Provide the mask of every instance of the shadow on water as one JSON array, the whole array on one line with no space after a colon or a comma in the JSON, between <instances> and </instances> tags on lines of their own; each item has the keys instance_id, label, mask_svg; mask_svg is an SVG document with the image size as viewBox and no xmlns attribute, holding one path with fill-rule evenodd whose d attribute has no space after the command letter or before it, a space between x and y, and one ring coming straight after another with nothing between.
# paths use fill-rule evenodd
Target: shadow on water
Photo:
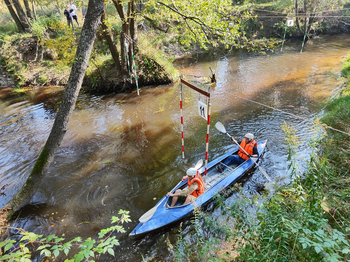
<instances>
[{"instance_id":1,"label":"shadow on water","mask_svg":"<svg viewBox=\"0 0 350 262\"><path fill-rule=\"evenodd\" d=\"M68 131L41 187L32 199L33 205L25 208L13 225L41 234L64 234L68 239L77 236L95 236L99 229L110 227L110 218L121 209L130 211L132 222L126 225L127 234L118 236L122 245L115 250L119 261L140 261L144 258L152 258L158 261L173 261L166 242L175 243L180 229L178 224L166 230L138 239L130 239L127 235L137 224L140 216L155 205L181 178L189 167L205 156L206 122L198 116L197 101L204 99L188 89L183 89L185 151L185 159L181 159L181 136L178 82L177 84L141 90L140 97L136 93L99 96L80 94L74 111L69 122ZM214 60L206 59L190 65L180 64L180 70L186 75L209 76L211 66L217 75L218 82L211 92L212 113L210 123L223 122L228 132L239 140L247 132L254 133L257 140L268 139L268 149L261 163L262 167L274 180L276 184L288 184L287 153L281 126L285 121L294 126L301 139L301 146L298 153L302 168L310 153L307 140L312 133L310 122L282 112L286 112L311 120L318 115L324 101L331 96L334 89L339 86L338 73L341 59L347 52L350 42L346 37L321 41L319 45L310 45L302 55L296 52L296 47L287 45L284 53L265 56L247 54L239 51L235 56ZM49 134L59 102L54 100L54 96L43 96L36 99L18 100L12 97L0 103L0 184L5 186L6 196L0 195L0 204L5 204L24 182ZM209 160L214 159L231 148L232 144L227 137L212 127L210 131ZM258 194L267 179L257 170L243 180L243 191L249 196ZM190 238L193 231L189 221L182 221L183 234ZM344 42L343 46L333 49L333 41ZM262 104L253 103L239 97L250 99ZM103 261L115 261L108 257L103 257ZM212 217L218 216L217 212L211 212ZM234 199L234 193L227 201ZM216 209L214 204L208 210Z\"/></svg>"}]
</instances>

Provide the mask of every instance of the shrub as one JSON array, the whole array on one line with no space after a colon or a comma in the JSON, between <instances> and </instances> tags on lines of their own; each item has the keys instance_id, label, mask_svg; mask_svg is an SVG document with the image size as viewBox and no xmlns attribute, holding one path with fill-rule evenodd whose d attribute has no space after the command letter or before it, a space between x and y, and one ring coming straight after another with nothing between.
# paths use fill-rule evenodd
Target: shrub
<instances>
[{"instance_id":1,"label":"shrub","mask_svg":"<svg viewBox=\"0 0 350 262\"><path fill-rule=\"evenodd\" d=\"M39 259L45 261L51 261L51 259L66 257L65 261L74 261L78 262L83 260L88 261L93 260L101 254L109 254L114 256L114 247L119 245L118 239L112 235L114 232L125 233L125 230L122 225L124 223L130 222L129 212L120 209L118 213L119 217L112 217L111 221L118 224L102 230L98 233L98 241L89 237L84 240L80 236L68 241L62 237L58 237L55 235L50 235L46 237L21 229L11 228L13 230L17 230L21 238L17 244L15 240L7 239L1 242L0 243L0 261L19 261L30 262L32 253L36 252L40 252L41 258L48 258L46 259Z\"/></svg>"},{"instance_id":2,"label":"shrub","mask_svg":"<svg viewBox=\"0 0 350 262\"><path fill-rule=\"evenodd\" d=\"M341 71L343 76L349 78L350 76L350 54L348 54L348 55L343 64L342 63Z\"/></svg>"}]
</instances>

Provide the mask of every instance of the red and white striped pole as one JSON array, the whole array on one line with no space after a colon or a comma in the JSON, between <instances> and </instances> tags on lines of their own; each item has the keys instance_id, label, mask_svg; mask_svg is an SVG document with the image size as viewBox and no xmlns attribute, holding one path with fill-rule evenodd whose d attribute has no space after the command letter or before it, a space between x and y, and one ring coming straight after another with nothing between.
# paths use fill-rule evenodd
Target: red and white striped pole
<instances>
[{"instance_id":1,"label":"red and white striped pole","mask_svg":"<svg viewBox=\"0 0 350 262\"><path fill-rule=\"evenodd\" d=\"M207 128L206 145L205 162L205 175L207 175L207 171L208 157L209 138L210 122L210 118L211 108L210 99L208 96L207 101Z\"/></svg>"},{"instance_id":2,"label":"red and white striped pole","mask_svg":"<svg viewBox=\"0 0 350 262\"><path fill-rule=\"evenodd\" d=\"M182 156L183 160L185 158L184 153L184 134L183 129L184 131L183 124L183 116L182 101L182 84L181 82L180 89L180 103L181 119L181 129L182 145Z\"/></svg>"}]
</instances>

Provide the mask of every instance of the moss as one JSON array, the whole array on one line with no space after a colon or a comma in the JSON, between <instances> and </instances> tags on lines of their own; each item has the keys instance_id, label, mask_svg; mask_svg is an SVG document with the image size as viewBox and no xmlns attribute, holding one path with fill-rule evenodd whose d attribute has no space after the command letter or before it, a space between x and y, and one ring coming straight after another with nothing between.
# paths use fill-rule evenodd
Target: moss
<instances>
[{"instance_id":1,"label":"moss","mask_svg":"<svg viewBox=\"0 0 350 262\"><path fill-rule=\"evenodd\" d=\"M16 212L12 211L7 211L6 217L8 221L10 220L15 216Z\"/></svg>"},{"instance_id":2,"label":"moss","mask_svg":"<svg viewBox=\"0 0 350 262\"><path fill-rule=\"evenodd\" d=\"M44 166L47 161L48 157L48 153L46 145L45 145L31 173L27 179L25 183L21 189L17 194L11 201L9 205L13 210L14 211L9 212L7 216L8 218L12 218L16 213L16 211L20 210L23 206L23 202L25 205L30 199L34 192L37 185L36 181L40 181L41 179L42 173Z\"/></svg>"},{"instance_id":3,"label":"moss","mask_svg":"<svg viewBox=\"0 0 350 262\"><path fill-rule=\"evenodd\" d=\"M16 196L12 201L11 206L14 207L14 211L16 211L17 207L23 200L30 191L33 190L34 186L34 184L31 178L31 174L27 179L25 183L18 194Z\"/></svg>"},{"instance_id":4,"label":"moss","mask_svg":"<svg viewBox=\"0 0 350 262\"><path fill-rule=\"evenodd\" d=\"M45 144L42 151L37 160L30 175L30 177L41 173L44 167L44 166L47 162L49 156L48 154L47 145Z\"/></svg>"}]
</instances>

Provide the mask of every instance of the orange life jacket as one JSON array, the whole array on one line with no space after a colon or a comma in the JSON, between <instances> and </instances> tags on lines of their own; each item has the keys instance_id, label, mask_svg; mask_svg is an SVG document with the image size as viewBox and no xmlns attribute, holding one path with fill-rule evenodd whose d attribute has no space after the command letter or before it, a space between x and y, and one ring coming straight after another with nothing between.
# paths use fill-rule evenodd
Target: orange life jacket
<instances>
[{"instance_id":1,"label":"orange life jacket","mask_svg":"<svg viewBox=\"0 0 350 262\"><path fill-rule=\"evenodd\" d=\"M194 177L191 182L190 178L189 180L188 178L188 184L189 188L194 182L197 182L199 186L196 190L191 193L191 195L195 196L196 198L202 194L203 194L204 190L204 184L202 179L199 175L199 177Z\"/></svg>"},{"instance_id":2,"label":"orange life jacket","mask_svg":"<svg viewBox=\"0 0 350 262\"><path fill-rule=\"evenodd\" d=\"M243 140L240 145L240 148L238 152L238 155L245 160L247 160L250 158L245 154L247 153L251 155L253 155L253 150L254 146L257 146L257 142L254 140L249 141L251 142L246 143L246 139L243 139ZM246 152L246 153L241 149L243 148Z\"/></svg>"}]
</instances>

